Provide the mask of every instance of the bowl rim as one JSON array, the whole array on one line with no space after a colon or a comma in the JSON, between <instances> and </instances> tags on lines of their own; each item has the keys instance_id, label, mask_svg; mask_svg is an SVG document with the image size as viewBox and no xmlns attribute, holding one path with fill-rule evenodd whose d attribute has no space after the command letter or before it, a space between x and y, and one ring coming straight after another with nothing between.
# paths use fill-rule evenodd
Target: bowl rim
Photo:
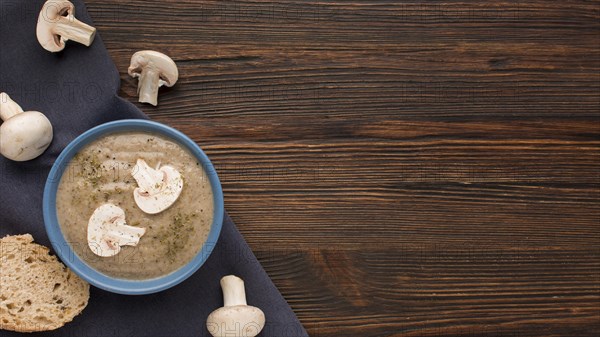
<instances>
[{"instance_id":1,"label":"bowl rim","mask_svg":"<svg viewBox=\"0 0 600 337\"><path fill-rule=\"evenodd\" d=\"M45 185L43 197L43 218L46 231L55 252L64 263L79 276L90 284L110 292L129 295L139 295L159 292L172 287L182 282L198 270L206 261L215 247L221 231L224 214L224 205L222 189L217 173L208 157L193 140L181 132L167 125L148 120L138 119L125 119L109 122L96 126L86 131L70 142L60 154L52 166ZM155 278L143 280L133 280L111 277L96 270L90 266L78 256L63 234L58 221L56 206L56 196L59 183L68 164L75 155L84 147L93 141L107 134L123 132L138 131L156 133L172 140L190 151L193 156L201 162L207 174L213 193L214 211L212 224L207 238L197 255L190 261L182 267L166 275Z\"/></svg>"}]
</instances>

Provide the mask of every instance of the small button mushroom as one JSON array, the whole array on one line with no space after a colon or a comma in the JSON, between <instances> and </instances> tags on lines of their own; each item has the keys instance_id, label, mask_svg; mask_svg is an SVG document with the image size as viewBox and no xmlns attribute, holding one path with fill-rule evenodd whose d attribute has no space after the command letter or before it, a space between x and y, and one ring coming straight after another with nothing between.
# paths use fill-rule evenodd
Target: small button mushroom
<instances>
[{"instance_id":1,"label":"small button mushroom","mask_svg":"<svg viewBox=\"0 0 600 337\"><path fill-rule=\"evenodd\" d=\"M125 212L119 207L110 203L102 205L95 210L89 220L88 224L87 237L88 245L94 254L104 257L109 257L118 254L121 250L121 246L127 245L134 246L138 244L140 239L145 233L146 229L127 225L125 219Z\"/></svg>"},{"instance_id":2,"label":"small button mushroom","mask_svg":"<svg viewBox=\"0 0 600 337\"><path fill-rule=\"evenodd\" d=\"M164 85L168 87L174 86L178 79L178 70L174 61L165 54L149 50L137 51L132 57L128 71L129 75L135 78L139 78L137 92L139 96L139 102L144 103L148 103L157 106L158 88Z\"/></svg>"},{"instance_id":3,"label":"small button mushroom","mask_svg":"<svg viewBox=\"0 0 600 337\"><path fill-rule=\"evenodd\" d=\"M53 137L53 131L51 123L46 116L39 112L35 111L31 111L23 112L20 106L16 103L5 93L0 93L0 117L4 122L0 127L0 153L7 158L16 161L25 161L33 159L41 155L48 147L52 141Z\"/></svg>"},{"instance_id":4,"label":"small button mushroom","mask_svg":"<svg viewBox=\"0 0 600 337\"><path fill-rule=\"evenodd\" d=\"M166 165L157 167L157 169L153 169L142 159L138 159L135 166L132 169L131 174L139 186L133 192L135 202L142 211L149 214L157 214L167 209L177 200L181 193L183 188L183 178L180 172L171 166Z\"/></svg>"},{"instance_id":5,"label":"small button mushroom","mask_svg":"<svg viewBox=\"0 0 600 337\"><path fill-rule=\"evenodd\" d=\"M217 309L210 314L207 319L207 328L211 335L215 337L253 337L259 334L265 324L265 317L262 309L247 305L244 286L244 281L239 277L232 275L224 276L220 281L223 293L224 303L224 307Z\"/></svg>"},{"instance_id":6,"label":"small button mushroom","mask_svg":"<svg viewBox=\"0 0 600 337\"><path fill-rule=\"evenodd\" d=\"M80 21L75 18L75 7L71 2L63 0L47 0L39 14L36 32L37 38L42 47L51 52L58 52L64 49L66 41L73 40L86 46L90 46L94 39L96 31L95 28Z\"/></svg>"}]
</instances>

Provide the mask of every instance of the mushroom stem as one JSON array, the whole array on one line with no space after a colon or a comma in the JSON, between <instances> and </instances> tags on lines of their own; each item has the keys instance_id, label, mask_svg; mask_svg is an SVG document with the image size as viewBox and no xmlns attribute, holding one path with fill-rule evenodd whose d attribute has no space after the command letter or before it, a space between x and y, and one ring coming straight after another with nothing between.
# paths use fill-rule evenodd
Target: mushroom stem
<instances>
[{"instance_id":1,"label":"mushroom stem","mask_svg":"<svg viewBox=\"0 0 600 337\"><path fill-rule=\"evenodd\" d=\"M54 33L58 35L65 40L72 40L85 45L86 46L90 46L95 36L96 28L88 25L78 20L72 15L65 16L60 16L57 21L54 27Z\"/></svg>"},{"instance_id":2,"label":"mushroom stem","mask_svg":"<svg viewBox=\"0 0 600 337\"><path fill-rule=\"evenodd\" d=\"M153 106L157 106L157 99L159 87L160 73L157 69L153 69L153 67L147 67L142 69L139 79L138 86L139 102L152 104Z\"/></svg>"},{"instance_id":3,"label":"mushroom stem","mask_svg":"<svg viewBox=\"0 0 600 337\"><path fill-rule=\"evenodd\" d=\"M247 305L245 292L244 281L240 278L233 275L229 275L222 278L220 282L222 288L225 307L232 306L243 305Z\"/></svg>"},{"instance_id":4,"label":"mushroom stem","mask_svg":"<svg viewBox=\"0 0 600 337\"><path fill-rule=\"evenodd\" d=\"M0 117L3 121L7 121L10 118L18 114L23 112L23 109L6 94L3 91L0 95Z\"/></svg>"}]
</instances>

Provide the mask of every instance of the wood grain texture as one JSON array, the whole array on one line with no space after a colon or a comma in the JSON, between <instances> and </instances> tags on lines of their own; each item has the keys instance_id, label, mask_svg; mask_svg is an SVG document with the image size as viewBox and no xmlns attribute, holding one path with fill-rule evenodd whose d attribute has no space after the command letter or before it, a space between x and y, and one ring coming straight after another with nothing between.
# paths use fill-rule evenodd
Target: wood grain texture
<instances>
[{"instance_id":1,"label":"wood grain texture","mask_svg":"<svg viewBox=\"0 0 600 337\"><path fill-rule=\"evenodd\" d=\"M154 119L180 129L197 141L214 161L223 184L227 209L270 275L312 336L597 336L600 332L600 33L600 1L450 1L438 3L393 1L257 1L87 0L88 9L122 77L121 96L133 102ZM136 103L136 81L126 74L130 56L140 49L155 49L171 55L182 74L175 88L161 89L158 108Z\"/></svg>"}]
</instances>

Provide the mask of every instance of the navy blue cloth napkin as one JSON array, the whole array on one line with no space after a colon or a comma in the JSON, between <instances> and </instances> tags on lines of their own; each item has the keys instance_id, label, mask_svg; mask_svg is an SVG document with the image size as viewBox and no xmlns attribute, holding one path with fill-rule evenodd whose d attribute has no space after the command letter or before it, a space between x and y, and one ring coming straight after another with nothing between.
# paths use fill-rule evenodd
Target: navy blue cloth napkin
<instances>
[{"instance_id":1,"label":"navy blue cloth napkin","mask_svg":"<svg viewBox=\"0 0 600 337\"><path fill-rule=\"evenodd\" d=\"M35 33L38 14L45 0L0 0L0 91L5 91L25 110L42 111L54 126L54 141L41 157L28 162L13 162L0 156L0 236L31 233L39 244L51 246L42 223L42 195L45 181L51 166L63 148L78 135L92 127L111 120L147 117L133 105L117 96L121 78L98 35L90 48L72 42L60 53L49 53L38 44ZM245 280L248 303L261 308L265 313L267 323L260 336L280 336L284 337L307 336L306 332L287 303L273 284L226 213L220 238L210 258L192 277L171 289L153 295L133 296L117 295L92 287L89 305L74 321L55 331L30 334L39 336L209 336L205 323L208 314L223 304L219 280L223 275L236 274ZM82 1L72 0L76 7L76 17L81 21L92 24ZM22 334L0 330L0 336L21 336Z\"/></svg>"}]
</instances>

